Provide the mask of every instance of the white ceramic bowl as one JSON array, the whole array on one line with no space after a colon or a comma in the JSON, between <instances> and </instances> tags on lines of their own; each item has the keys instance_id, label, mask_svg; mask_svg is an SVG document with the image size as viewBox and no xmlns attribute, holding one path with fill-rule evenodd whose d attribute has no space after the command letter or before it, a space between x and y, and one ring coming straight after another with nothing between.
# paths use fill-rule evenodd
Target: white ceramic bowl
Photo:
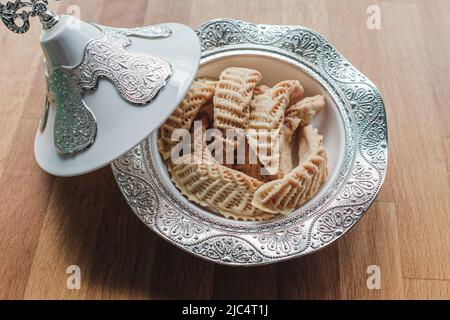
<instances>
[{"instance_id":1,"label":"white ceramic bowl","mask_svg":"<svg viewBox=\"0 0 450 320\"><path fill-rule=\"evenodd\" d=\"M272 54L267 55L259 51L234 52L232 51L217 57L203 60L196 77L199 78L206 77L212 79L218 79L221 72L228 67L244 67L254 69L260 71L263 77L260 83L268 86L272 86L281 81L286 80L299 80L305 90L304 97L320 94L324 96L326 101L326 109L313 120L313 126L319 129L319 133L324 136L324 142L328 155L328 169L330 174L325 184L310 202L314 202L314 199L321 196L329 187L337 175L338 169L342 162L345 149L345 137L343 119L336 102L327 89L309 74L307 69L303 69L297 64L284 58L277 57ZM164 161L158 152L155 156L160 167L160 172L165 181L170 181L170 176ZM157 134L155 132L152 141L152 148L156 149ZM240 221L239 224L260 224L265 222L246 222ZM183 198L182 194L171 186L171 191ZM274 219L278 220L286 218L284 215L277 215ZM214 210L206 210L202 207L197 207L196 210L214 212ZM302 214L302 210L296 210L293 214L297 215ZM308 202L303 207L308 206ZM219 216L222 219L227 220Z\"/></svg>"}]
</instances>

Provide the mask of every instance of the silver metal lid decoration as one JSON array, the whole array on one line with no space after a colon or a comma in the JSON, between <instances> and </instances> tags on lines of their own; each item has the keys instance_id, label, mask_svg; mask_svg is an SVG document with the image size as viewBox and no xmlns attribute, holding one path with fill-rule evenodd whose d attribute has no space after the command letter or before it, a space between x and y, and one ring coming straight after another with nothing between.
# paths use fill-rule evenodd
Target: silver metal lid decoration
<instances>
[{"instance_id":1,"label":"silver metal lid decoration","mask_svg":"<svg viewBox=\"0 0 450 320\"><path fill-rule=\"evenodd\" d=\"M165 85L172 72L170 64L163 59L143 53L131 53L124 49L131 44L130 36L136 36L148 39L165 38L171 36L171 31L167 28L161 26L131 29L121 29L96 26L104 33L100 37L89 42L86 48L81 64L73 68L60 66L55 68L50 72L49 87L49 93L52 97L57 107L54 131L54 140L57 151L61 154L69 154L82 151L94 142L97 130L97 126L94 114L85 104L82 98L83 90L96 88L99 77L104 77L111 81L122 98L131 104L145 105L149 103Z\"/></svg>"}]
</instances>

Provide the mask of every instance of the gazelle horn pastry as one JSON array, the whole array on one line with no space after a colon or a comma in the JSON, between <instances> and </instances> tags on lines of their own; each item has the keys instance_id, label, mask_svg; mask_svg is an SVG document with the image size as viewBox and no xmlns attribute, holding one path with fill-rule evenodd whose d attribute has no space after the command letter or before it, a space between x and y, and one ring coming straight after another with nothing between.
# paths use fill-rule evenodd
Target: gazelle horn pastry
<instances>
[{"instance_id":1,"label":"gazelle horn pastry","mask_svg":"<svg viewBox=\"0 0 450 320\"><path fill-rule=\"evenodd\" d=\"M180 141L172 141L172 135L176 129L182 129L189 130L200 109L207 104L212 101L217 82L206 79L200 79L194 81L188 91L186 96L177 108L160 128L160 133L158 141L158 146L161 154L166 161L170 157L172 148Z\"/></svg>"},{"instance_id":2,"label":"gazelle horn pastry","mask_svg":"<svg viewBox=\"0 0 450 320\"><path fill-rule=\"evenodd\" d=\"M285 114L284 126L281 133L280 156L280 168L279 172L276 176L277 179L281 178L286 174L291 171L294 167L291 150L292 150L292 139L297 129L309 125L314 117L324 109L326 103L322 95L312 97L308 97L288 107Z\"/></svg>"},{"instance_id":3,"label":"gazelle horn pastry","mask_svg":"<svg viewBox=\"0 0 450 320\"><path fill-rule=\"evenodd\" d=\"M299 82L295 80L287 80L277 84L272 88L268 89L262 94L255 96L250 107L250 117L247 132L247 137L249 145L257 154L259 160L263 165L269 175L274 175L278 173L280 168L280 151L281 135L284 122L285 112L291 100L297 101L303 94L303 89ZM290 153L290 148L282 148L286 151Z\"/></svg>"},{"instance_id":4,"label":"gazelle horn pastry","mask_svg":"<svg viewBox=\"0 0 450 320\"><path fill-rule=\"evenodd\" d=\"M273 214L261 211L252 206L252 202L254 193L263 183L242 173L222 165L212 159L199 159L195 157L181 158L179 164L170 163L168 169L176 186L188 199L201 205L216 210L225 217L230 218L254 221L265 220L273 217Z\"/></svg>"},{"instance_id":5,"label":"gazelle horn pastry","mask_svg":"<svg viewBox=\"0 0 450 320\"><path fill-rule=\"evenodd\" d=\"M325 98L321 95L317 95L312 97L307 97L294 104L290 106L286 109L284 124L286 128L292 136L294 134L298 127L303 127L310 124L313 118L324 109L325 105Z\"/></svg>"},{"instance_id":6,"label":"gazelle horn pastry","mask_svg":"<svg viewBox=\"0 0 450 320\"><path fill-rule=\"evenodd\" d=\"M261 210L274 213L288 214L301 206L313 197L319 189L325 180L328 173L327 166L327 157L322 138L312 126L308 125L299 131L301 137L299 151L299 157L300 161L299 165L281 179L275 180L264 184L256 191L252 202L253 206Z\"/></svg>"},{"instance_id":7,"label":"gazelle horn pastry","mask_svg":"<svg viewBox=\"0 0 450 320\"><path fill-rule=\"evenodd\" d=\"M226 69L221 73L214 96L214 124L215 128L222 130L225 135L227 129L242 131L247 128L249 115L249 107L255 87L262 77L258 71L246 68L231 67ZM230 144L233 149L236 145L235 142L228 139L226 143Z\"/></svg>"},{"instance_id":8,"label":"gazelle horn pastry","mask_svg":"<svg viewBox=\"0 0 450 320\"><path fill-rule=\"evenodd\" d=\"M204 136L205 132L205 126L199 126L195 128L193 133L194 155L186 155L178 159L177 163L169 162L168 170L171 174L172 180L176 186L188 199L206 207L216 210L225 217L230 218L253 221L265 220L273 217L274 215L270 213L262 212L252 206L253 195L257 188L263 183L243 173L220 164L211 154L206 144Z\"/></svg>"}]
</instances>

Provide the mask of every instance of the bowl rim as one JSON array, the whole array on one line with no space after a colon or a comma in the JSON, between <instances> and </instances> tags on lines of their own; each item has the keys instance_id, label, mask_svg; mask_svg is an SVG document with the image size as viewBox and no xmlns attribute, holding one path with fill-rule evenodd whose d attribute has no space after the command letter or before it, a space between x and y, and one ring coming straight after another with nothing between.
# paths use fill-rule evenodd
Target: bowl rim
<instances>
[{"instance_id":1,"label":"bowl rim","mask_svg":"<svg viewBox=\"0 0 450 320\"><path fill-rule=\"evenodd\" d=\"M220 219L206 215L196 206L183 197L174 196L176 188L161 177L162 164L155 140L157 132L153 132L146 140L112 163L113 172L120 189L133 211L144 223L158 234L184 250L209 261L232 266L269 264L309 254L327 246L342 236L356 224L372 204L381 188L387 170L387 136L386 115L383 101L377 88L355 68L322 36L308 28L297 26L258 25L231 19L213 19L195 29L202 44L202 54L201 65L232 55L252 54L263 55L293 64L321 84L337 105L343 120L345 152L336 176L319 198L314 200L297 210L302 212L281 220L250 224Z\"/></svg>"}]
</instances>

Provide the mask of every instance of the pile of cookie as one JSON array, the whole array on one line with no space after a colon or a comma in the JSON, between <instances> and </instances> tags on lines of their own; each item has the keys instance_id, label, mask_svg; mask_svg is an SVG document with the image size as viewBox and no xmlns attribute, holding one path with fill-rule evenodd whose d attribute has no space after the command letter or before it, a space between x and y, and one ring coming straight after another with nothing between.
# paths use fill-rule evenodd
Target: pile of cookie
<instances>
[{"instance_id":1,"label":"pile of cookie","mask_svg":"<svg viewBox=\"0 0 450 320\"><path fill-rule=\"evenodd\" d=\"M279 214L287 215L307 202L316 194L327 178L327 154L323 144L323 138L311 124L312 119L325 108L324 96L303 97L305 91L298 80L285 80L271 87L258 85L262 78L261 72L251 69L231 66L222 72L218 81L207 79L198 79L193 82L185 98L159 130L158 146L161 155L166 162L173 182L183 195L197 204L208 208L228 218L250 221L258 221L270 219ZM178 147L186 135L190 152ZM178 130L185 130L185 135L173 135ZM241 134L229 135L230 130ZM233 161L223 161L225 157ZM221 155L222 151L226 152L226 156ZM208 135L209 130L215 134Z\"/></svg>"}]
</instances>

